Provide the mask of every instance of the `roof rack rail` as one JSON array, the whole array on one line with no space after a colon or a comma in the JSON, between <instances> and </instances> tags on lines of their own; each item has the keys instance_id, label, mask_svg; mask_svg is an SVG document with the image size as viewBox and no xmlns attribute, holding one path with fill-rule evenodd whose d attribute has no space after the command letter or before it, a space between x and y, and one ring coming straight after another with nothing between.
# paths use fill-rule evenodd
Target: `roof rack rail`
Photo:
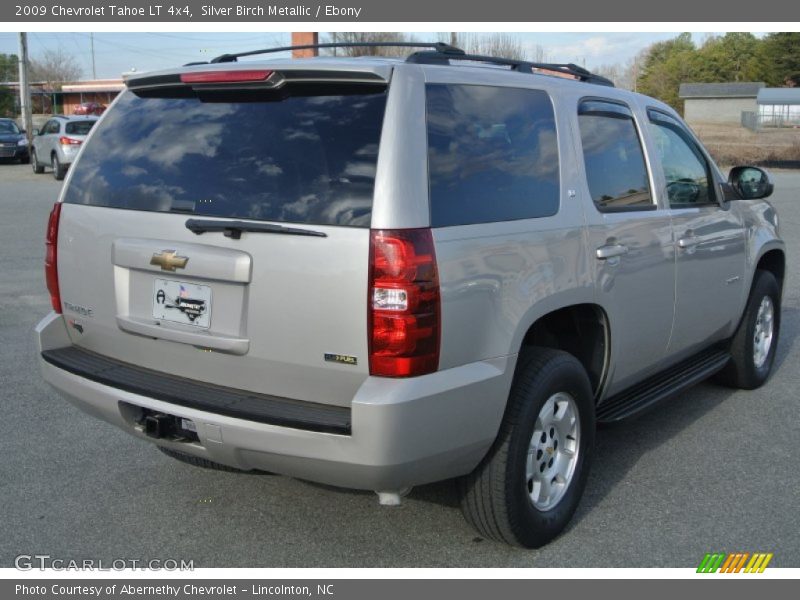
<instances>
[{"instance_id":1,"label":"roof rack rail","mask_svg":"<svg viewBox=\"0 0 800 600\"><path fill-rule=\"evenodd\" d=\"M326 43L277 47L230 54L223 54L210 60L211 64L234 62L243 57L297 50L364 47L390 47L423 48L429 50L412 53L405 62L423 64L450 64L450 60L469 61L509 67L515 71L532 74L538 71L546 71L568 75L584 82L614 87L614 83L605 77L597 75L578 65L570 63L541 63L481 55L467 54L464 50L442 42L339 42L335 43ZM194 62L184 66L198 65L208 63Z\"/></svg>"},{"instance_id":2,"label":"roof rack rail","mask_svg":"<svg viewBox=\"0 0 800 600\"><path fill-rule=\"evenodd\" d=\"M466 54L463 50L442 42L429 43L419 42L339 42L337 43L326 43L278 47L231 54L223 54L212 59L209 63L217 63L236 62L238 58L257 55L297 50L360 47L394 47L425 48L434 49L434 53L449 56Z\"/></svg>"},{"instance_id":3,"label":"roof rack rail","mask_svg":"<svg viewBox=\"0 0 800 600\"><path fill-rule=\"evenodd\" d=\"M421 64L450 64L450 60L469 61L509 67L515 71L532 74L538 71L547 71L569 75L583 82L615 87L614 83L609 79L593 73L578 65L571 63L542 63L488 56L483 55L446 53L435 51L415 52L407 58L405 62Z\"/></svg>"}]
</instances>

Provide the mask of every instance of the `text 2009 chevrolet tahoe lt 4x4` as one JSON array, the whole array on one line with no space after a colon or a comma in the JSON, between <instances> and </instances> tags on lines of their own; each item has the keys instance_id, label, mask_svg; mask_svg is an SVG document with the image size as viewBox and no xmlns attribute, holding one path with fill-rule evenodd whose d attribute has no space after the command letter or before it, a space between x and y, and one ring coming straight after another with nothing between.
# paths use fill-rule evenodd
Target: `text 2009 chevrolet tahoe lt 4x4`
<instances>
[{"instance_id":1,"label":"text 2009 chevrolet tahoe lt 4x4","mask_svg":"<svg viewBox=\"0 0 800 600\"><path fill-rule=\"evenodd\" d=\"M464 515L485 536L530 548L547 543L565 527L580 500L591 464L596 423L620 420L713 374L736 388L754 388L765 382L772 368L779 331L785 256L767 173L752 167L734 168L726 179L678 115L659 100L621 90L573 65L549 67L575 79L547 75L529 63L463 55L449 46L413 53L408 59L325 59L236 62L228 54L217 62L133 77L90 135L53 210L47 233L46 277L54 311L37 326L44 378L79 407L187 462L210 467L270 471L339 486L376 490L384 503L396 503L410 486L458 477Z\"/></svg>"}]
</instances>

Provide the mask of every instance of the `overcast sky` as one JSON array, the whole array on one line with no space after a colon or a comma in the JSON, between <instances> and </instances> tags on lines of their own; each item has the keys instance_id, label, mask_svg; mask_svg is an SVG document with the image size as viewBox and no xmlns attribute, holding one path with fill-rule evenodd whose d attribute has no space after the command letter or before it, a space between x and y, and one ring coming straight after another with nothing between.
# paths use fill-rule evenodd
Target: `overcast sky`
<instances>
[{"instance_id":1,"label":"overcast sky","mask_svg":"<svg viewBox=\"0 0 800 600\"><path fill-rule=\"evenodd\" d=\"M261 33L210 33L198 32L176 33L104 33L94 33L94 41L96 72L98 78L115 78L134 68L139 72L170 67L194 61L207 60L219 54L289 44L290 34L273 32ZM548 61L584 64L590 69L605 64L623 63L643 48L656 41L672 38L678 34L665 32L649 33L626 32L622 33L516 33L522 42L532 48L539 45L545 49ZM29 34L29 52L34 58L46 48L60 49L76 58L83 69L83 79L92 79L91 33L56 33L40 32ZM17 33L0 32L0 53L16 53L18 49ZM414 33L419 41L436 40L436 33ZM692 33L695 42L699 43L710 34Z\"/></svg>"}]
</instances>

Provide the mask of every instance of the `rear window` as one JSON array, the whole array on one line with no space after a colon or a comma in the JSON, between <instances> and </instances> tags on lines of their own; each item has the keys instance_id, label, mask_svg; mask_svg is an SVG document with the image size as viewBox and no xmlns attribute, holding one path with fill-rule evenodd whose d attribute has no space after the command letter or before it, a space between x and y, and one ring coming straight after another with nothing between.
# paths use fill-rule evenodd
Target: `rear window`
<instances>
[{"instance_id":1,"label":"rear window","mask_svg":"<svg viewBox=\"0 0 800 600\"><path fill-rule=\"evenodd\" d=\"M431 84L427 86L427 119L431 217L432 226L437 227L524 219L551 216L557 212L559 204L559 162L556 129L552 104L545 91L475 85L453 85Z\"/></svg>"},{"instance_id":2,"label":"rear window","mask_svg":"<svg viewBox=\"0 0 800 600\"><path fill-rule=\"evenodd\" d=\"M65 124L65 134L82 135L87 135L93 126L96 122L96 120L89 120L85 121L69 122Z\"/></svg>"},{"instance_id":3,"label":"rear window","mask_svg":"<svg viewBox=\"0 0 800 600\"><path fill-rule=\"evenodd\" d=\"M142 97L126 91L92 136L76 166L65 198L66 202L116 208L311 224L369 227L377 157L385 104L385 90L375 91L371 92L279 97L263 92L243 92L205 95L202 99L183 91L183 97Z\"/></svg>"}]
</instances>

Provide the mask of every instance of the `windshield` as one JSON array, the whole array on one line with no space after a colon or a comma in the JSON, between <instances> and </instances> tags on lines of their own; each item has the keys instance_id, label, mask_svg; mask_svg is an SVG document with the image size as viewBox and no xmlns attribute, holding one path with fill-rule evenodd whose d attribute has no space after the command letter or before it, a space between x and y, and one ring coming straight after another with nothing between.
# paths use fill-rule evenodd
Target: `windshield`
<instances>
[{"instance_id":1,"label":"windshield","mask_svg":"<svg viewBox=\"0 0 800 600\"><path fill-rule=\"evenodd\" d=\"M14 121L8 120L0 120L0 134L19 134L20 130Z\"/></svg>"},{"instance_id":2,"label":"windshield","mask_svg":"<svg viewBox=\"0 0 800 600\"><path fill-rule=\"evenodd\" d=\"M205 95L202 99L182 91L146 98L126 91L98 127L74 169L65 202L148 211L176 211L189 214L311 224L369 227L377 157L385 105L385 88L363 92L326 87L312 95L278 97L262 92L229 92Z\"/></svg>"},{"instance_id":3,"label":"windshield","mask_svg":"<svg viewBox=\"0 0 800 600\"><path fill-rule=\"evenodd\" d=\"M65 134L82 135L87 135L93 126L96 122L96 120L88 120L82 121L70 122L66 123L65 130Z\"/></svg>"}]
</instances>

